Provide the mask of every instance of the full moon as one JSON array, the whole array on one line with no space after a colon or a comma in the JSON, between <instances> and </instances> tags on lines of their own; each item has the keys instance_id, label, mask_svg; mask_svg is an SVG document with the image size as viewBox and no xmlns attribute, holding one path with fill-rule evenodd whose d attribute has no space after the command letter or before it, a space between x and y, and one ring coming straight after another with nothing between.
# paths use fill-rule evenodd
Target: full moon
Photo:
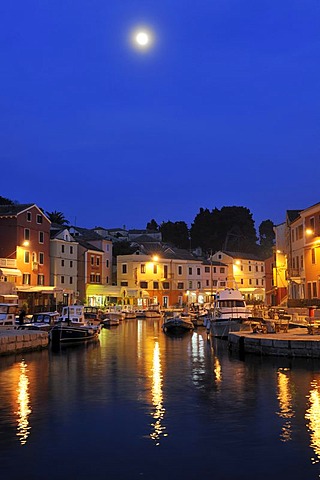
<instances>
[{"instance_id":1,"label":"full moon","mask_svg":"<svg viewBox=\"0 0 320 480\"><path fill-rule=\"evenodd\" d=\"M141 46L146 46L149 42L149 35L145 32L141 31L136 34L136 42Z\"/></svg>"}]
</instances>

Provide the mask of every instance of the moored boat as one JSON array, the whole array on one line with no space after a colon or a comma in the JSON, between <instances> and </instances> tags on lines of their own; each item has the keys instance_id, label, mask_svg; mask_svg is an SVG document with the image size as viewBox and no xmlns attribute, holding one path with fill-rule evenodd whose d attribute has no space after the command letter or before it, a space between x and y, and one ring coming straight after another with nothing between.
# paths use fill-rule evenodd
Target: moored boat
<instances>
[{"instance_id":1,"label":"moored boat","mask_svg":"<svg viewBox=\"0 0 320 480\"><path fill-rule=\"evenodd\" d=\"M58 321L60 317L59 312L55 311L56 312L42 312L33 314L31 318L18 326L19 330L23 329L24 330L36 330L45 331L49 332Z\"/></svg>"},{"instance_id":2,"label":"moored boat","mask_svg":"<svg viewBox=\"0 0 320 480\"><path fill-rule=\"evenodd\" d=\"M159 305L157 304L151 304L153 305L149 305L149 306L145 311L145 317L148 318L160 318L162 317L162 313Z\"/></svg>"},{"instance_id":3,"label":"moored boat","mask_svg":"<svg viewBox=\"0 0 320 480\"><path fill-rule=\"evenodd\" d=\"M16 317L18 310L18 304L6 303L0 303L0 331L3 330L15 329L17 327L16 324Z\"/></svg>"},{"instance_id":4,"label":"moored boat","mask_svg":"<svg viewBox=\"0 0 320 480\"><path fill-rule=\"evenodd\" d=\"M63 307L62 314L59 318L59 320L50 331L50 339L53 346L61 344L76 343L97 339L99 336L101 330L101 326L88 323L84 316L84 308L81 306L75 305L73 306L69 306Z\"/></svg>"},{"instance_id":5,"label":"moored boat","mask_svg":"<svg viewBox=\"0 0 320 480\"><path fill-rule=\"evenodd\" d=\"M189 315L178 314L171 317L168 317L164 322L162 326L162 328L165 333L180 334L187 332L193 331L194 327L194 325Z\"/></svg>"},{"instance_id":6,"label":"moored boat","mask_svg":"<svg viewBox=\"0 0 320 480\"><path fill-rule=\"evenodd\" d=\"M229 333L232 332L246 330L251 331L251 324L248 319L251 314L240 291L236 289L228 288L221 291L216 294L212 314L207 321L207 329L210 330L212 335L219 338L227 338Z\"/></svg>"}]
</instances>

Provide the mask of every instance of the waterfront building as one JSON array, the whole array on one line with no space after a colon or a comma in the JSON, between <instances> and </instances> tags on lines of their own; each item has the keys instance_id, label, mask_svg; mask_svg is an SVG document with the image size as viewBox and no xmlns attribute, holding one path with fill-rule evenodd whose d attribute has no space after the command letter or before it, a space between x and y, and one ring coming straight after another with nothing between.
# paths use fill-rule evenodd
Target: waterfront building
<instances>
[{"instance_id":1,"label":"waterfront building","mask_svg":"<svg viewBox=\"0 0 320 480\"><path fill-rule=\"evenodd\" d=\"M0 289L8 291L8 287L2 284L10 284L12 294L18 294L20 305L33 312L38 309L51 308L55 305L56 301L55 297L57 289L50 284L50 221L43 211L35 204L16 204L12 205L0 205L0 253L1 273Z\"/></svg>"},{"instance_id":2,"label":"waterfront building","mask_svg":"<svg viewBox=\"0 0 320 480\"><path fill-rule=\"evenodd\" d=\"M265 302L265 267L264 260L253 254L238 252L218 251L211 256L213 261L219 261L227 265L227 286L230 287L238 288L247 302L248 303Z\"/></svg>"},{"instance_id":3,"label":"waterfront building","mask_svg":"<svg viewBox=\"0 0 320 480\"><path fill-rule=\"evenodd\" d=\"M59 289L56 297L58 305L63 305L74 304L79 299L78 280L78 243L69 232L68 227L57 225L51 227L50 256L50 274L51 284Z\"/></svg>"}]
</instances>

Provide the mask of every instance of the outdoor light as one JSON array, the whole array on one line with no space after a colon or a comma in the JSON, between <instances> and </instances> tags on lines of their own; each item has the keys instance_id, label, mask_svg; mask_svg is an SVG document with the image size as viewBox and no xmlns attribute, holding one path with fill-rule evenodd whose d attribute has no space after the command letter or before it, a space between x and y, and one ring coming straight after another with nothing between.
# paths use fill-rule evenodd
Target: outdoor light
<instances>
[{"instance_id":1,"label":"outdoor light","mask_svg":"<svg viewBox=\"0 0 320 480\"><path fill-rule=\"evenodd\" d=\"M25 247L28 247L30 244L31 243L27 240L25 240L22 245Z\"/></svg>"},{"instance_id":2,"label":"outdoor light","mask_svg":"<svg viewBox=\"0 0 320 480\"><path fill-rule=\"evenodd\" d=\"M312 229L308 228L305 230L306 235L312 235L314 232Z\"/></svg>"}]
</instances>

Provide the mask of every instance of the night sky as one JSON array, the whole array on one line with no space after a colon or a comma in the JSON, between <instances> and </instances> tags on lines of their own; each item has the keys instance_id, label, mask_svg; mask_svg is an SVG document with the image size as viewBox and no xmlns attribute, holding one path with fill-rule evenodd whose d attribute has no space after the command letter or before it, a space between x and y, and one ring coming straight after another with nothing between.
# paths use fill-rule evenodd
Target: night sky
<instances>
[{"instance_id":1,"label":"night sky","mask_svg":"<svg viewBox=\"0 0 320 480\"><path fill-rule=\"evenodd\" d=\"M88 228L96 226L142 228L153 218L157 221L185 221L189 226L201 207L210 209L236 205L250 208L257 229L262 220L270 219L276 224L284 222L286 209L302 209L319 202L320 146L320 0L147 0L10 0L0 5L0 82L0 138L1 184L0 195L24 203L33 202L47 211L60 210L71 223ZM131 42L132 32L144 26L153 34L150 48L138 49Z\"/></svg>"}]
</instances>

